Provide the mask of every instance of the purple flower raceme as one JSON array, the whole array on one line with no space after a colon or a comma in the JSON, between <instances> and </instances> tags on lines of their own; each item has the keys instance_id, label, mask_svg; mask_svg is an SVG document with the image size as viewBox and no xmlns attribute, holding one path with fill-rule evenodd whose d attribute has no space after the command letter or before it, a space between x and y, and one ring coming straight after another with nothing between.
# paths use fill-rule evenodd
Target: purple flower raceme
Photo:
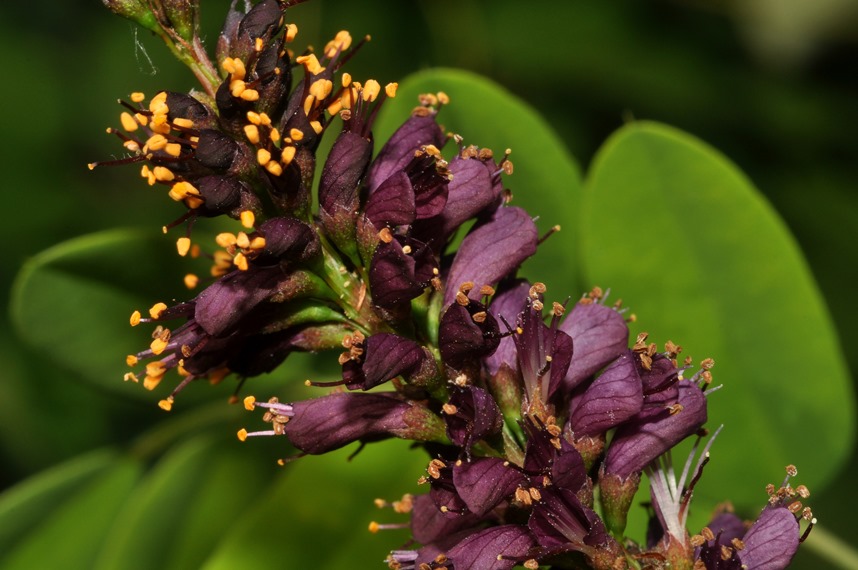
<instances>
[{"instance_id":1,"label":"purple flower raceme","mask_svg":"<svg viewBox=\"0 0 858 570\"><path fill-rule=\"evenodd\" d=\"M706 458L674 480L668 454L682 439L704 432L713 360L703 360L698 371L686 378L693 361L676 362L681 348L668 340L662 351L642 332L629 347L629 316L597 287L575 302L545 302L546 286L517 278L518 267L536 252L541 239L531 214L511 204L503 179L514 172L509 150L499 157L441 129L437 115L450 101L445 93L420 95L419 104L374 156L373 122L385 100L396 95L396 84L354 80L343 68L362 44L342 30L319 51L292 51L298 27L287 21L297 0L263 0L240 11L234 1L217 44L216 65L205 54L195 23L197 10L174 12L175 22L153 2L107 2L109 8L152 29L188 58L204 89L187 94L162 91L150 99L133 92L115 131L129 155L114 163L140 163L142 178L182 205L184 212L164 229L187 228L176 244L180 256L201 257L203 248L192 240L192 225L221 215L241 226L217 235L210 281L187 302L154 304L145 317L135 310L130 323L155 325L149 348L127 357L129 379L155 390L171 369L182 379L159 404L169 411L179 392L196 379L217 382L232 373L242 380L272 371L295 351L339 351L340 377L307 384L333 390L312 399L285 402L244 397L245 408L261 413L270 430L239 431L238 437L285 436L302 457L394 437L413 441L431 454L424 478L429 493L388 503L399 514L409 514L413 542L391 553L387 562L394 569L584 568L619 570L623 568L784 568L802 539L795 513L812 518L794 496L806 497L806 489L782 485L750 530L723 516L693 537L685 528L689 500ZM623 538L626 516L644 473L649 477L653 516L650 540L638 546ZM316 154L325 136L335 139L326 158ZM189 273L185 285L196 289L203 280ZM318 186L314 186L317 161L322 166Z\"/></svg>"}]
</instances>

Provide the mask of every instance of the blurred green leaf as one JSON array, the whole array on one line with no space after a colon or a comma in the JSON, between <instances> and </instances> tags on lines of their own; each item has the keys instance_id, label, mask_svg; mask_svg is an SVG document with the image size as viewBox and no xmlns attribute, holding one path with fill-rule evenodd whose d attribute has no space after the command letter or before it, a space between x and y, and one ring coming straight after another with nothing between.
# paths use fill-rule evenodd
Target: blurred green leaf
<instances>
[{"instance_id":1,"label":"blurred green leaf","mask_svg":"<svg viewBox=\"0 0 858 570\"><path fill-rule=\"evenodd\" d=\"M442 108L438 120L448 132L457 133L464 137L464 143L492 149L498 157L508 148L512 149L511 159L515 166L514 175L504 178L504 184L514 192L513 203L540 217L538 225L543 234L556 225L563 225L563 231L541 245L537 256L525 264L524 273L558 291L560 295L577 295L583 285L577 270L578 230L575 223L580 208L581 192L580 174L577 165L549 124L526 103L491 80L469 72L451 69L432 69L411 75L400 83L396 98L386 102L374 129L376 140L383 141L402 123L416 104L418 94L442 91L449 95L451 102Z\"/></svg>"},{"instance_id":2,"label":"blurred green leaf","mask_svg":"<svg viewBox=\"0 0 858 570\"><path fill-rule=\"evenodd\" d=\"M88 480L105 470L116 458L116 454L107 450L99 450L78 457L51 468L28 479L0 494L0 553L8 552L29 532L51 515L60 504L77 490L86 486Z\"/></svg>"},{"instance_id":3,"label":"blurred green leaf","mask_svg":"<svg viewBox=\"0 0 858 570\"><path fill-rule=\"evenodd\" d=\"M38 525L11 549L5 551L0 559L0 566L6 570L30 570L34 568L91 568L110 528L122 522L121 513L127 497L141 475L142 467L139 462L131 460L120 460L105 471L89 481L87 485L65 499L55 502L51 511Z\"/></svg>"},{"instance_id":4,"label":"blurred green leaf","mask_svg":"<svg viewBox=\"0 0 858 570\"><path fill-rule=\"evenodd\" d=\"M240 443L230 436L228 446L211 435L201 435L184 441L169 451L144 478L123 508L123 524L114 526L106 537L95 568L109 569L116 568L197 568L219 541L218 537L265 486L266 481L270 476L261 465L248 470L246 454L235 453Z\"/></svg>"},{"instance_id":5,"label":"blurred green leaf","mask_svg":"<svg viewBox=\"0 0 858 570\"><path fill-rule=\"evenodd\" d=\"M834 475L854 443L854 411L849 379L830 319L806 263L783 223L740 171L714 150L685 133L652 122L627 125L607 141L599 153L587 181L584 203L583 258L587 277L613 289L639 317L637 330L646 330L659 346L669 339L683 345L696 364L710 355L716 360L715 385L724 383L724 389L710 396L709 426L727 425L712 450L712 458L697 493L716 501L729 499L742 506L763 504L765 483L781 481L784 464L797 463L800 481L819 491Z\"/></svg>"},{"instance_id":6,"label":"blurred green leaf","mask_svg":"<svg viewBox=\"0 0 858 570\"><path fill-rule=\"evenodd\" d=\"M372 536L366 528L372 520L407 524L407 516L394 514L391 510L379 511L372 502L376 497L397 501L403 493L418 491L416 480L425 470L427 458L423 452L409 449L409 442L394 440L370 444L347 464L347 457L356 450L354 446L321 456L309 456L287 466L281 477L262 493L257 501L242 517L236 518L230 530L224 534L220 546L203 567L207 570L259 567L281 567L286 560L290 568L341 568L376 560L380 561L392 550L408 540L408 531L386 531Z\"/></svg>"}]
</instances>

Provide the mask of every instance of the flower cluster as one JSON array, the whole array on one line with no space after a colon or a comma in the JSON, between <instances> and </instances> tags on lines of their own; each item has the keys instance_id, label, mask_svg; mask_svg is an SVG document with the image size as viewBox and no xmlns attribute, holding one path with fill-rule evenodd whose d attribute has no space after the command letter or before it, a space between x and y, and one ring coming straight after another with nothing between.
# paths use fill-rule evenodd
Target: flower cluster
<instances>
[{"instance_id":1,"label":"flower cluster","mask_svg":"<svg viewBox=\"0 0 858 570\"><path fill-rule=\"evenodd\" d=\"M502 180L514 170L507 151L499 157L443 130L436 117L449 98L444 93L428 94L373 158L373 122L385 99L396 95L396 83L356 82L342 69L358 48L347 31L340 32L318 53L290 49L299 29L285 19L292 2L264 0L241 11L233 4L218 42L216 67L200 47L194 2L106 2L110 8L159 32L201 79L204 91L187 94L163 91L148 99L134 92L114 132L131 155L113 163L141 163L140 176L184 206L184 214L163 228L186 227L176 244L179 255L203 255L190 230L197 219L224 216L235 219L242 229L217 235L210 283L189 301L133 312L130 324L155 323L150 347L125 359L132 370L125 377L153 390L172 369L182 378L160 407L170 410L179 391L195 380L220 381L230 373L244 379L272 371L294 351L339 350L340 380L310 383L333 391L313 399L288 403L244 397L247 410L262 409L270 430L239 432L238 437L284 436L303 454L322 454L352 443L395 437L415 441L428 451L427 494L392 503L398 513L410 513L414 547L389 554L390 568L453 568L457 570L523 567L784 568L801 539L796 517L813 518L794 496L807 497L806 488L783 485L749 531L733 514L722 514L697 536L686 532L685 522L692 491L706 461L709 442L692 470L693 452L678 482L674 476L669 451L687 436L704 437L713 361L678 360L682 348L669 341L660 349L641 333L630 346L626 312L597 287L573 304L545 301L546 286L517 278L518 268L542 242L530 213L514 206ZM653 520L646 544L621 541L628 511L645 472L649 480ZM339 131L314 185L319 143L331 128ZM196 289L201 278L188 274L185 285Z\"/></svg>"}]
</instances>

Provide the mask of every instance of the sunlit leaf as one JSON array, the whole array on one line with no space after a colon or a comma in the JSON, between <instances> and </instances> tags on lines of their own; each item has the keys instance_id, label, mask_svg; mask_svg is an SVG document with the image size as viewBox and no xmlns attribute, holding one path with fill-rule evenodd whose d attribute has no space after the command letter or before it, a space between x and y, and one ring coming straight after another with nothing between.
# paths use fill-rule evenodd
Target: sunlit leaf
<instances>
[{"instance_id":1,"label":"sunlit leaf","mask_svg":"<svg viewBox=\"0 0 858 570\"><path fill-rule=\"evenodd\" d=\"M690 375L705 357L715 358L715 385L724 383L724 389L710 396L709 426L727 425L715 445L699 491L713 500L732 500L742 505L761 505L765 499L764 485L782 480L784 465L796 463L802 483L819 490L832 478L854 443L854 415L850 382L827 310L798 248L780 219L740 171L714 150L686 134L656 123L636 123L626 126L606 142L597 157L587 182L584 204L583 256L586 277L612 289L638 317L636 330L650 332L650 340L662 346L669 338L685 347L683 354L695 358Z\"/></svg>"}]
</instances>

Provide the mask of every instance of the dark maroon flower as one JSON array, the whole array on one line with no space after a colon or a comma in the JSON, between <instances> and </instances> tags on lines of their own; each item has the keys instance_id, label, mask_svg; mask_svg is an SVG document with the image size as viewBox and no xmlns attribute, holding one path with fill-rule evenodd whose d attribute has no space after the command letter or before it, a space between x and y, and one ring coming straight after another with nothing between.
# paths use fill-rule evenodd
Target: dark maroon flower
<instances>
[{"instance_id":1,"label":"dark maroon flower","mask_svg":"<svg viewBox=\"0 0 858 570\"><path fill-rule=\"evenodd\" d=\"M481 517L493 509L503 501L514 495L516 489L526 483L527 479L524 473L511 467L508 461L498 458L486 457L466 461L460 460L455 463L452 470L454 484L456 492L471 513Z\"/></svg>"},{"instance_id":2,"label":"dark maroon flower","mask_svg":"<svg viewBox=\"0 0 858 570\"><path fill-rule=\"evenodd\" d=\"M278 403L275 398L267 403L256 402L253 398L245 398L245 406L249 409L260 407L270 410L265 419L272 423L273 430L258 432L239 431L239 438L264 435L286 435L294 446L307 454L319 454L334 450L357 441L372 441L394 437L409 439L428 440L433 435L443 437L443 432L437 435L438 422L431 419L431 412L391 394L375 393L335 393L328 396L287 404Z\"/></svg>"},{"instance_id":3,"label":"dark maroon flower","mask_svg":"<svg viewBox=\"0 0 858 570\"><path fill-rule=\"evenodd\" d=\"M455 369L461 369L467 364L471 364L474 368L479 363L480 359L494 352L500 341L500 330L497 322L483 304L469 299L462 293L459 298L465 305L456 302L451 305L442 316L439 328L439 349L444 362Z\"/></svg>"},{"instance_id":4,"label":"dark maroon flower","mask_svg":"<svg viewBox=\"0 0 858 570\"><path fill-rule=\"evenodd\" d=\"M479 532L472 534L457 544L446 553L456 570L510 569L525 558L535 542L533 537L526 527L519 525L502 525L488 528Z\"/></svg>"},{"instance_id":5,"label":"dark maroon flower","mask_svg":"<svg viewBox=\"0 0 858 570\"><path fill-rule=\"evenodd\" d=\"M437 272L437 263L431 249L426 245L412 239L397 236L389 242L382 242L375 251L370 267L369 275L373 301L378 306L391 309L402 306L423 293Z\"/></svg>"},{"instance_id":6,"label":"dark maroon flower","mask_svg":"<svg viewBox=\"0 0 858 570\"><path fill-rule=\"evenodd\" d=\"M402 375L407 378L420 369L423 362L429 358L422 347L412 340L389 333L379 333L349 347L352 354L342 365L343 382L351 390L359 389L367 390Z\"/></svg>"},{"instance_id":7,"label":"dark maroon flower","mask_svg":"<svg viewBox=\"0 0 858 570\"><path fill-rule=\"evenodd\" d=\"M653 413L641 421L630 421L620 426L610 443L604 463L606 473L625 479L630 475L641 471L650 462L690 435L694 434L706 421L707 417L706 399L701 389L690 381L678 382L678 401Z\"/></svg>"},{"instance_id":8,"label":"dark maroon flower","mask_svg":"<svg viewBox=\"0 0 858 570\"><path fill-rule=\"evenodd\" d=\"M486 390L475 386L455 387L448 403L443 408L449 438L453 444L463 449L466 458L470 459L471 447L479 441L498 434L503 426L503 418L496 402Z\"/></svg>"},{"instance_id":9,"label":"dark maroon flower","mask_svg":"<svg viewBox=\"0 0 858 570\"><path fill-rule=\"evenodd\" d=\"M398 171L403 171L413 158L414 152L422 147L432 145L440 149L445 141L444 135L435 119L435 112L424 108L420 112L412 115L391 137L382 148L371 166L367 176L366 184L371 194L389 177Z\"/></svg>"},{"instance_id":10,"label":"dark maroon flower","mask_svg":"<svg viewBox=\"0 0 858 570\"><path fill-rule=\"evenodd\" d=\"M489 307L489 311L499 323L505 323L514 328L518 321L518 317L526 308L530 283L525 280L516 280L501 284ZM503 364L512 370L518 371L518 356L515 341L512 335L506 335L500 341L497 350L485 358L484 362L490 376L495 376ZM504 330L506 325L501 324L501 330L505 332L513 332Z\"/></svg>"}]
</instances>

